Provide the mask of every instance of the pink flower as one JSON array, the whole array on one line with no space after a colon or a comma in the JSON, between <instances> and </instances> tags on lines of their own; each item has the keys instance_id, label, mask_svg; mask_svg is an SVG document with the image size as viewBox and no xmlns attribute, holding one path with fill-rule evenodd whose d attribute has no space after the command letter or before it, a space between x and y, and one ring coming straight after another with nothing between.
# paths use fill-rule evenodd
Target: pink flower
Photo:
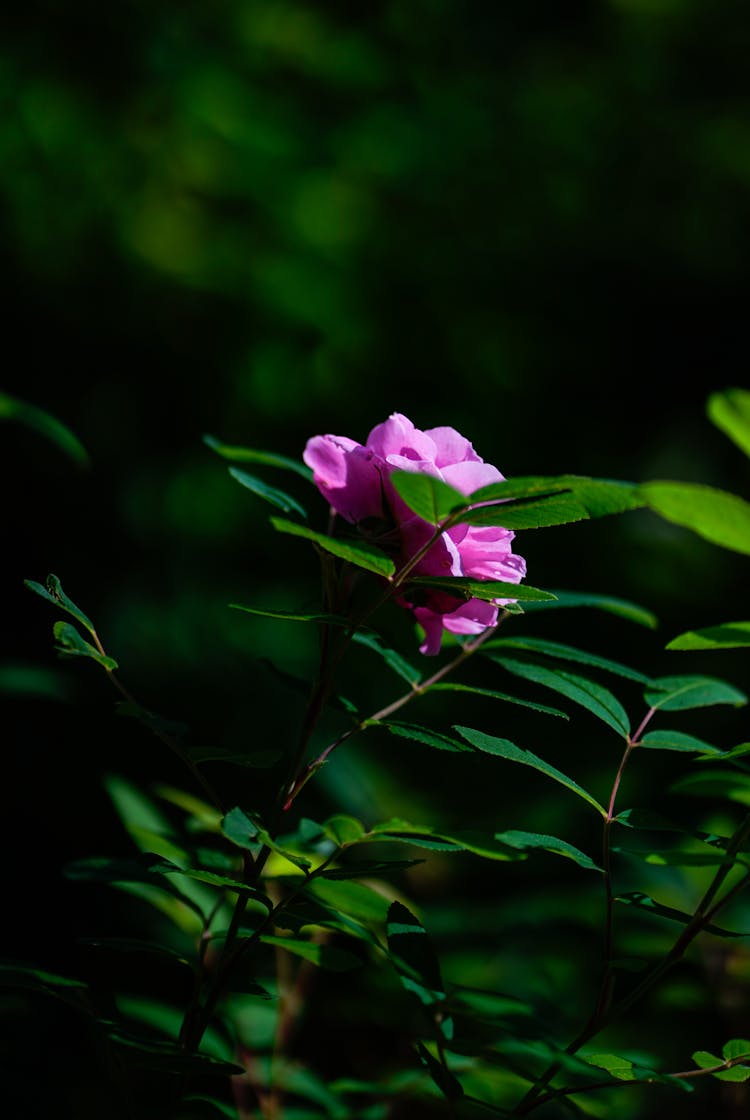
<instances>
[{"instance_id":1,"label":"pink flower","mask_svg":"<svg viewBox=\"0 0 750 1120\"><path fill-rule=\"evenodd\" d=\"M504 475L477 455L470 442L449 426L420 431L403 414L395 413L371 431L364 446L346 437L324 435L311 438L305 447L304 462L312 469L315 483L334 511L359 528L368 538L393 555L397 567L404 564L434 535L434 527L411 512L389 481L394 470L414 471L438 477L466 496L482 487L503 480ZM525 560L511 551L514 533L504 528L457 525L442 534L416 566L412 574L426 576L459 576L519 583L526 573ZM456 606L456 598L441 591L426 588L397 600L411 611L426 635L420 651L431 656L439 652L444 629L456 634L477 634L496 623L499 605L509 600L486 601L473 598Z\"/></svg>"}]
</instances>

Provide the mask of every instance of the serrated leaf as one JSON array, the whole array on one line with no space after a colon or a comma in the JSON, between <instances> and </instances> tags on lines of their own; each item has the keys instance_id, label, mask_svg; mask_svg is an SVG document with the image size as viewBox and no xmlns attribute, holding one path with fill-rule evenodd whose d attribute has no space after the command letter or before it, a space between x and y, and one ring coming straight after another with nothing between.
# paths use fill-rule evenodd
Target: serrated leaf
<instances>
[{"instance_id":1,"label":"serrated leaf","mask_svg":"<svg viewBox=\"0 0 750 1120\"><path fill-rule=\"evenodd\" d=\"M397 470L390 475L389 480L408 507L422 519L435 526L444 521L454 509L467 505L467 497L440 479L423 473Z\"/></svg>"},{"instance_id":2,"label":"serrated leaf","mask_svg":"<svg viewBox=\"0 0 750 1120\"><path fill-rule=\"evenodd\" d=\"M515 649L540 653L552 657L584 664L607 671L619 676L646 684L650 678L636 670L610 659L560 643L543 639L529 638L511 638L507 639L494 639L484 644L483 651L499 649Z\"/></svg>"},{"instance_id":3,"label":"serrated leaf","mask_svg":"<svg viewBox=\"0 0 750 1120\"><path fill-rule=\"evenodd\" d=\"M352 635L352 640L356 643L372 650L378 654L391 669L412 686L419 684L421 677L421 673L396 651L385 646L375 633L358 631Z\"/></svg>"},{"instance_id":4,"label":"serrated leaf","mask_svg":"<svg viewBox=\"0 0 750 1120\"><path fill-rule=\"evenodd\" d=\"M692 1060L702 1069L707 1069L716 1066L720 1066L724 1063L722 1058L707 1051L696 1051L692 1056Z\"/></svg>"},{"instance_id":5,"label":"serrated leaf","mask_svg":"<svg viewBox=\"0 0 750 1120\"><path fill-rule=\"evenodd\" d=\"M496 837L476 831L458 830L439 830L424 826L414 825L397 817L374 826L371 831L374 839L396 841L443 852L466 852L494 860L508 861L523 858L518 849L503 843Z\"/></svg>"},{"instance_id":6,"label":"serrated leaf","mask_svg":"<svg viewBox=\"0 0 750 1120\"><path fill-rule=\"evenodd\" d=\"M665 648L669 650L700 650L738 648L750 646L750 621L727 623L694 631L684 632L670 641Z\"/></svg>"},{"instance_id":7,"label":"serrated leaf","mask_svg":"<svg viewBox=\"0 0 750 1120\"><path fill-rule=\"evenodd\" d=\"M740 388L731 388L722 392L717 392L710 395L707 402L707 415L717 428L724 432L746 455L750 456L750 392Z\"/></svg>"},{"instance_id":8,"label":"serrated leaf","mask_svg":"<svg viewBox=\"0 0 750 1120\"><path fill-rule=\"evenodd\" d=\"M583 707L610 727L620 736L627 736L629 732L629 723L627 713L617 698L605 687L584 677L561 670L549 668L532 662L520 661L490 652L487 656L515 675L551 689Z\"/></svg>"},{"instance_id":9,"label":"serrated leaf","mask_svg":"<svg viewBox=\"0 0 750 1120\"><path fill-rule=\"evenodd\" d=\"M210 885L224 888L241 895L246 896L260 903L269 911L273 908L273 903L263 892L235 878L221 874L205 868L183 868L175 867L165 872L169 874L178 874Z\"/></svg>"},{"instance_id":10,"label":"serrated leaf","mask_svg":"<svg viewBox=\"0 0 750 1120\"><path fill-rule=\"evenodd\" d=\"M670 676L653 679L644 692L645 701L653 708L668 711L688 709L719 704L730 704L736 706L741 706L747 703L747 696L738 689L722 680L701 676Z\"/></svg>"},{"instance_id":11,"label":"serrated leaf","mask_svg":"<svg viewBox=\"0 0 750 1120\"><path fill-rule=\"evenodd\" d=\"M526 611L543 610L557 608L590 608L604 611L650 629L657 629L659 620L652 612L643 607L628 600L606 595L555 589L554 593L556 597L554 602L534 603L527 604Z\"/></svg>"},{"instance_id":12,"label":"serrated leaf","mask_svg":"<svg viewBox=\"0 0 750 1120\"><path fill-rule=\"evenodd\" d=\"M307 518L307 512L296 499L279 489L268 485L256 477L240 469L231 467L228 472L237 482L257 496L286 513L293 512Z\"/></svg>"},{"instance_id":13,"label":"serrated leaf","mask_svg":"<svg viewBox=\"0 0 750 1120\"><path fill-rule=\"evenodd\" d=\"M409 868L425 860L394 860L364 861L341 867L330 867L319 873L318 877L330 880L352 880L379 877Z\"/></svg>"},{"instance_id":14,"label":"serrated leaf","mask_svg":"<svg viewBox=\"0 0 750 1120\"><path fill-rule=\"evenodd\" d=\"M746 1039L733 1039L725 1043L722 1049L723 1058L727 1060L733 1060L740 1059L744 1061L750 1062L750 1042Z\"/></svg>"},{"instance_id":15,"label":"serrated leaf","mask_svg":"<svg viewBox=\"0 0 750 1120\"><path fill-rule=\"evenodd\" d=\"M458 741L442 733L420 725L396 721L385 721L378 724L397 737L413 740L438 749L453 752L469 751L467 747Z\"/></svg>"},{"instance_id":16,"label":"serrated leaf","mask_svg":"<svg viewBox=\"0 0 750 1120\"><path fill-rule=\"evenodd\" d=\"M331 971L346 971L362 965L362 960L355 954L339 948L307 940L267 934L262 934L260 939L263 943L279 947L290 953L318 966Z\"/></svg>"},{"instance_id":17,"label":"serrated leaf","mask_svg":"<svg viewBox=\"0 0 750 1120\"><path fill-rule=\"evenodd\" d=\"M439 683L431 686L429 691L447 691L468 693L482 697L499 700L517 705L546 714L569 720L568 714L556 708L519 698L503 692L448 681Z\"/></svg>"},{"instance_id":18,"label":"serrated leaf","mask_svg":"<svg viewBox=\"0 0 750 1120\"><path fill-rule=\"evenodd\" d=\"M277 531L309 540L325 551L347 562L386 578L394 574L395 566L392 560L383 552L371 544L357 540L346 540L332 537L313 531L305 526L272 516L271 523Z\"/></svg>"},{"instance_id":19,"label":"serrated leaf","mask_svg":"<svg viewBox=\"0 0 750 1120\"><path fill-rule=\"evenodd\" d=\"M16 421L37 432L54 444L80 466L90 466L89 454L81 442L68 427L50 413L34 405L4 393L0 393L0 420Z\"/></svg>"},{"instance_id":20,"label":"serrated leaf","mask_svg":"<svg viewBox=\"0 0 750 1120\"><path fill-rule=\"evenodd\" d=\"M597 809L602 815L606 815L604 808L596 799L572 779L531 752L517 746L508 740L495 737L467 727L455 726L454 729L477 750L526 765L538 770L566 787Z\"/></svg>"},{"instance_id":21,"label":"serrated leaf","mask_svg":"<svg viewBox=\"0 0 750 1120\"><path fill-rule=\"evenodd\" d=\"M526 530L567 524L589 519L589 515L584 505L571 493L561 493L537 499L521 502L491 504L472 508L466 512L456 516L457 523L479 526L496 526L512 530Z\"/></svg>"},{"instance_id":22,"label":"serrated leaf","mask_svg":"<svg viewBox=\"0 0 750 1120\"><path fill-rule=\"evenodd\" d=\"M304 463L275 453L239 446L225 444L210 435L203 435L203 442L216 453L225 459L237 462L250 462L295 472L307 481L312 481L313 473Z\"/></svg>"},{"instance_id":23,"label":"serrated leaf","mask_svg":"<svg viewBox=\"0 0 750 1120\"><path fill-rule=\"evenodd\" d=\"M688 529L715 545L745 554L750 554L750 505L740 497L722 490L698 484L663 481L653 481L641 485L640 492L648 508L666 520Z\"/></svg>"},{"instance_id":24,"label":"serrated leaf","mask_svg":"<svg viewBox=\"0 0 750 1120\"><path fill-rule=\"evenodd\" d=\"M460 599L478 598L487 601L502 598L511 598L523 602L552 600L556 597L552 593L526 585L494 580L475 580L463 577L420 577L409 578L407 586L430 587L454 595Z\"/></svg>"},{"instance_id":25,"label":"serrated leaf","mask_svg":"<svg viewBox=\"0 0 750 1120\"><path fill-rule=\"evenodd\" d=\"M690 753L701 753L705 755L722 755L721 751L702 740L682 732L665 730L658 730L645 733L637 745L649 749L667 750Z\"/></svg>"},{"instance_id":26,"label":"serrated leaf","mask_svg":"<svg viewBox=\"0 0 750 1120\"><path fill-rule=\"evenodd\" d=\"M493 834L496 840L508 845L525 851L530 850L542 850L555 854L561 855L571 859L583 868L600 872L603 870L588 856L570 843L553 836L516 830L509 830Z\"/></svg>"},{"instance_id":27,"label":"serrated leaf","mask_svg":"<svg viewBox=\"0 0 750 1120\"><path fill-rule=\"evenodd\" d=\"M54 605L70 614L93 635L95 631L91 621L64 592L59 579L53 574L48 574L46 581L46 587L32 580L25 580L23 585Z\"/></svg>"},{"instance_id":28,"label":"serrated leaf","mask_svg":"<svg viewBox=\"0 0 750 1120\"><path fill-rule=\"evenodd\" d=\"M616 896L614 901L633 906L642 911L650 914L686 925L693 920L693 915L672 907L661 904L643 892L635 891L624 893ZM702 927L705 931L720 937L731 938L742 938L750 935L739 931L730 931L712 924Z\"/></svg>"}]
</instances>

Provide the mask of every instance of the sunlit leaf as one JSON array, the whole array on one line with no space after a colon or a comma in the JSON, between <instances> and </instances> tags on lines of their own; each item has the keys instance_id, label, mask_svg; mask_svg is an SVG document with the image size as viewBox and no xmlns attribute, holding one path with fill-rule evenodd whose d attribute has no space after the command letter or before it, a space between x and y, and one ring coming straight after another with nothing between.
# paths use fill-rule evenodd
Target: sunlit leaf
<instances>
[{"instance_id":1,"label":"sunlit leaf","mask_svg":"<svg viewBox=\"0 0 750 1120\"><path fill-rule=\"evenodd\" d=\"M397 470L390 475L390 480L397 492L409 508L421 518L431 524L436 525L445 520L452 510L465 506L468 498L440 479L423 473Z\"/></svg>"},{"instance_id":2,"label":"sunlit leaf","mask_svg":"<svg viewBox=\"0 0 750 1120\"><path fill-rule=\"evenodd\" d=\"M354 817L344 814L337 814L327 819L323 825L323 830L328 837L334 841L339 847L354 844L365 835L365 829L362 823Z\"/></svg>"},{"instance_id":3,"label":"sunlit leaf","mask_svg":"<svg viewBox=\"0 0 750 1120\"><path fill-rule=\"evenodd\" d=\"M273 516L270 522L277 531L309 540L325 551L359 567L387 578L395 573L395 565L390 558L374 546L359 540L347 540L331 537L314 531L304 526Z\"/></svg>"},{"instance_id":4,"label":"sunlit leaf","mask_svg":"<svg viewBox=\"0 0 750 1120\"><path fill-rule=\"evenodd\" d=\"M246 850L255 849L258 844L258 830L256 825L240 807L234 807L225 814L221 823L222 833L234 844Z\"/></svg>"},{"instance_id":5,"label":"sunlit leaf","mask_svg":"<svg viewBox=\"0 0 750 1120\"><path fill-rule=\"evenodd\" d=\"M746 455L750 456L750 392L740 388L731 388L722 392L717 392L710 395L707 402L707 414L710 420L732 440Z\"/></svg>"},{"instance_id":6,"label":"sunlit leaf","mask_svg":"<svg viewBox=\"0 0 750 1120\"><path fill-rule=\"evenodd\" d=\"M48 412L25 401L16 398L0 392L0 420L9 420L18 422L34 430L49 440L80 466L90 466L90 457L84 446L69 428Z\"/></svg>"},{"instance_id":7,"label":"sunlit leaf","mask_svg":"<svg viewBox=\"0 0 750 1120\"><path fill-rule=\"evenodd\" d=\"M517 746L508 740L495 737L467 727L455 726L455 730L474 747L480 751L523 764L538 770L575 793L597 809L602 815L606 815L604 809L595 798L572 779L531 752Z\"/></svg>"},{"instance_id":8,"label":"sunlit leaf","mask_svg":"<svg viewBox=\"0 0 750 1120\"><path fill-rule=\"evenodd\" d=\"M664 519L688 529L707 540L722 547L745 554L750 554L750 504L734 494L703 485L668 481L654 481L641 485L640 492L647 506Z\"/></svg>"},{"instance_id":9,"label":"sunlit leaf","mask_svg":"<svg viewBox=\"0 0 750 1120\"><path fill-rule=\"evenodd\" d=\"M609 726L621 736L627 736L629 732L629 724L627 714L618 699L605 687L584 677L561 670L549 668L532 662L520 661L490 652L487 656L515 675L551 689L580 705Z\"/></svg>"},{"instance_id":10,"label":"sunlit leaf","mask_svg":"<svg viewBox=\"0 0 750 1120\"><path fill-rule=\"evenodd\" d=\"M719 704L730 704L737 707L747 703L747 696L738 689L722 680L701 676L671 676L653 679L643 694L647 703L654 708L668 711L688 709Z\"/></svg>"},{"instance_id":11,"label":"sunlit leaf","mask_svg":"<svg viewBox=\"0 0 750 1120\"><path fill-rule=\"evenodd\" d=\"M203 442L214 451L223 458L236 462L251 462L295 472L308 481L312 480L313 472L302 462L271 452L230 445L223 443L210 435L203 435Z\"/></svg>"},{"instance_id":12,"label":"sunlit leaf","mask_svg":"<svg viewBox=\"0 0 750 1120\"><path fill-rule=\"evenodd\" d=\"M666 649L671 650L700 650L738 648L750 646L750 621L745 621L728 623L683 633L674 638L667 644Z\"/></svg>"},{"instance_id":13,"label":"sunlit leaf","mask_svg":"<svg viewBox=\"0 0 750 1120\"><path fill-rule=\"evenodd\" d=\"M568 524L588 519L589 515L585 507L572 493L560 493L530 501L486 505L473 508L457 516L455 520L459 523L477 526L496 526L512 530L526 530Z\"/></svg>"},{"instance_id":14,"label":"sunlit leaf","mask_svg":"<svg viewBox=\"0 0 750 1120\"><path fill-rule=\"evenodd\" d=\"M306 518L307 512L296 499L279 489L270 486L254 476L237 468L229 468L229 474L244 487L259 497L285 512L294 512Z\"/></svg>"},{"instance_id":15,"label":"sunlit leaf","mask_svg":"<svg viewBox=\"0 0 750 1120\"><path fill-rule=\"evenodd\" d=\"M519 601L547 601L556 598L552 593L526 585L493 580L477 580L461 577L444 577L421 576L408 579L408 586L429 587L444 591L461 599L477 598L487 601L502 598L512 598Z\"/></svg>"}]
</instances>

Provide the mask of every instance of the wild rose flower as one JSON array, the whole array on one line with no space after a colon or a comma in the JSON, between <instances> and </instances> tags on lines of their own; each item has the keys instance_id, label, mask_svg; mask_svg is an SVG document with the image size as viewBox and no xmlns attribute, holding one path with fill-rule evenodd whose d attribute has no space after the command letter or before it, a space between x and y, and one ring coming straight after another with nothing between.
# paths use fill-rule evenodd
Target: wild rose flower
<instances>
[{"instance_id":1,"label":"wild rose flower","mask_svg":"<svg viewBox=\"0 0 750 1120\"><path fill-rule=\"evenodd\" d=\"M439 478L464 495L505 478L497 468L478 457L471 443L450 426L421 431L405 416L396 412L371 431L364 446L349 438L326 434L308 440L303 458L313 472L314 482L333 510L393 555L398 567L410 559L434 536L434 527L410 511L389 480L395 470L413 471ZM442 533L413 570L414 575L500 580L518 584L527 571L524 559L511 551L514 532L498 527L457 525ZM418 597L402 596L398 601L410 610L426 635L420 649L424 655L438 654L444 630L457 634L477 634L496 623L500 604L509 600L486 601L474 598L456 605L456 598L441 591L423 588Z\"/></svg>"}]
</instances>

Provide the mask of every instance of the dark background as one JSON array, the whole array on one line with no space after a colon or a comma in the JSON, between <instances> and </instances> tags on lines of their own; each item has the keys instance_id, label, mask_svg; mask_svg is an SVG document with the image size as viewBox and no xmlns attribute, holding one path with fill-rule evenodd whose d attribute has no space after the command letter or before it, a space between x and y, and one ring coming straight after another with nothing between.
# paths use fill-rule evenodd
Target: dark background
<instances>
[{"instance_id":1,"label":"dark background","mask_svg":"<svg viewBox=\"0 0 750 1120\"><path fill-rule=\"evenodd\" d=\"M709 393L746 383L750 117L750 24L745 3L665 0L516 4L442 0L383 3L161 3L27 3L9 13L0 56L2 175L0 203L6 258L4 391L52 412L79 436L92 458L84 470L23 424L2 425L5 516L2 670L44 668L56 676L4 696L9 954L63 969L81 966L74 939L118 917L107 892L72 889L59 872L68 858L128 849L100 782L104 773L185 783L174 762L146 732L113 715L113 694L94 666L58 662L51 648L52 609L23 590L21 581L54 572L95 623L123 678L143 703L189 723L196 742L262 746L293 734L301 705L256 660L263 656L304 677L314 668L315 635L305 629L239 616L226 608L235 601L291 608L316 603L316 567L304 544L272 534L265 505L235 484L202 435L299 457L309 435L328 431L360 439L392 411L404 411L420 428L451 423L508 476L571 472L634 480L674 477L748 494L748 462L704 416ZM596 591L633 599L660 616L656 633L608 615L568 611L514 621L518 631L554 636L633 663L646 672L706 671L744 683L735 655L664 655L663 646L676 632L745 615L746 561L641 512L593 523L518 535L534 586ZM350 809L371 820L392 814L555 830L584 845L556 795L538 796L520 776L484 772L457 797L450 761L373 734L328 768L305 811ZM506 734L604 790L617 754L601 757L596 728L583 717L575 734L510 713L432 702L424 722L467 722ZM367 711L399 693L364 650L345 682ZM738 715L721 711L689 728L724 747L742 739ZM408 618L386 612L380 621L390 640L419 660ZM325 527L323 503L290 476L257 470L305 500L317 528ZM659 761L647 778L652 790L676 772ZM528 797L530 824L513 795Z\"/></svg>"}]
</instances>

